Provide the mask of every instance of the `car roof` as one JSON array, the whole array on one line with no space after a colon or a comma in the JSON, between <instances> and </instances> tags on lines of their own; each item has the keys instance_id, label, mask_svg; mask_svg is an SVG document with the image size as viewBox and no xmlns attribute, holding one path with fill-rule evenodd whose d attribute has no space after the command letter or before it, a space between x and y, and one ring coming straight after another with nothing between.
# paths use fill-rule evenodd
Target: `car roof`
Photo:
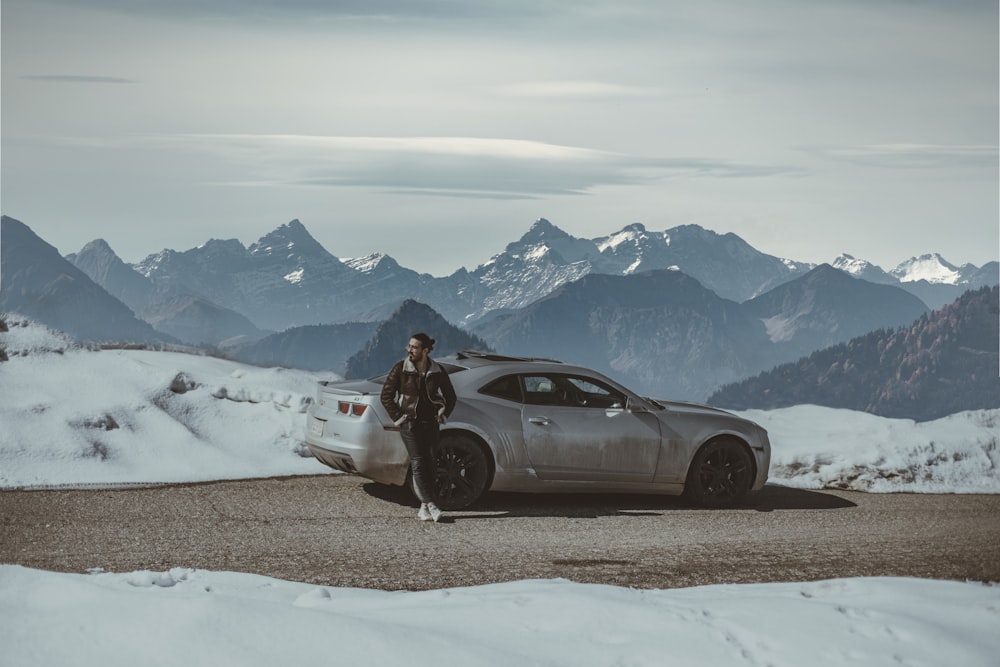
<instances>
[{"instance_id":1,"label":"car roof","mask_svg":"<svg viewBox=\"0 0 1000 667\"><path fill-rule=\"evenodd\" d=\"M562 362L551 358L514 356L473 350L463 350L458 353L437 359L439 363L456 368L484 371L495 369L521 373L534 371L563 372L578 372L603 375L593 369Z\"/></svg>"},{"instance_id":2,"label":"car roof","mask_svg":"<svg viewBox=\"0 0 1000 667\"><path fill-rule=\"evenodd\" d=\"M601 372L589 367L566 363L551 358L514 356L474 350L462 350L453 354L434 358L454 380L464 383L468 381L476 382L485 375L491 377L491 371L499 371L498 375L504 373L527 373L538 372L579 374L595 376L611 383L628 392L628 388ZM385 382L387 372L367 379L380 384ZM467 378L465 371L473 371Z\"/></svg>"},{"instance_id":3,"label":"car roof","mask_svg":"<svg viewBox=\"0 0 1000 667\"><path fill-rule=\"evenodd\" d=\"M472 365L484 365L488 363L509 363L540 362L561 364L562 362L554 359L537 357L527 357L504 355L491 352L485 352L473 350L462 350L452 356L458 362L473 362ZM474 363L478 361L483 363Z\"/></svg>"},{"instance_id":4,"label":"car roof","mask_svg":"<svg viewBox=\"0 0 1000 667\"><path fill-rule=\"evenodd\" d=\"M576 368L564 364L560 361L548 358L511 356L488 352L473 350L462 350L453 354L433 358L436 362L443 366L449 375L461 371L477 369L482 370L515 368L517 372L523 372L531 368L548 367L555 365L568 370ZM367 379L374 381L384 382L387 372ZM591 372L591 369L578 369Z\"/></svg>"}]
</instances>

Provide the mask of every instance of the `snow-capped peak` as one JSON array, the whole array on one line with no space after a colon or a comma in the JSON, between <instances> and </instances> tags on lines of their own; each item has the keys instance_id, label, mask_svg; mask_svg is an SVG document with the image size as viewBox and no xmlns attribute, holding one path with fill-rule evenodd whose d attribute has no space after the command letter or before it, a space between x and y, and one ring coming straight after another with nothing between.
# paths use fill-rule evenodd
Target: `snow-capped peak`
<instances>
[{"instance_id":1,"label":"snow-capped peak","mask_svg":"<svg viewBox=\"0 0 1000 667\"><path fill-rule=\"evenodd\" d=\"M847 253L843 253L832 262L833 267L852 275L856 276L862 274L873 266L871 263L866 260L858 259Z\"/></svg>"},{"instance_id":2,"label":"snow-capped peak","mask_svg":"<svg viewBox=\"0 0 1000 667\"><path fill-rule=\"evenodd\" d=\"M394 265L398 265L393 258L386 254L381 252L376 252L366 256L355 258L349 258L341 260L345 265L361 273L367 273L372 271L381 265L385 266L387 264Z\"/></svg>"},{"instance_id":3,"label":"snow-capped peak","mask_svg":"<svg viewBox=\"0 0 1000 667\"><path fill-rule=\"evenodd\" d=\"M635 223L625 227L621 230L602 239L596 239L599 250L603 253L607 248L615 249L625 243L638 244L640 240L647 236L646 227L640 223Z\"/></svg>"},{"instance_id":4,"label":"snow-capped peak","mask_svg":"<svg viewBox=\"0 0 1000 667\"><path fill-rule=\"evenodd\" d=\"M539 218L521 238L518 243L525 244L532 244L570 237L567 233L544 218Z\"/></svg>"},{"instance_id":5,"label":"snow-capped peak","mask_svg":"<svg viewBox=\"0 0 1000 667\"><path fill-rule=\"evenodd\" d=\"M170 257L175 254L175 251L168 249L164 249L157 253L151 254L139 262L132 265L132 268L142 275L148 278L158 271L160 266L169 261Z\"/></svg>"},{"instance_id":6,"label":"snow-capped peak","mask_svg":"<svg viewBox=\"0 0 1000 667\"><path fill-rule=\"evenodd\" d=\"M799 262L786 258L779 258L780 262L791 272L795 273L802 272L807 272L817 267L816 264Z\"/></svg>"},{"instance_id":7,"label":"snow-capped peak","mask_svg":"<svg viewBox=\"0 0 1000 667\"><path fill-rule=\"evenodd\" d=\"M924 280L932 284L957 284L962 276L959 269L942 258L940 254L932 253L909 259L901 263L894 269L890 273L901 282L912 282Z\"/></svg>"},{"instance_id":8,"label":"snow-capped peak","mask_svg":"<svg viewBox=\"0 0 1000 667\"><path fill-rule=\"evenodd\" d=\"M311 236L304 226L297 218L280 226L251 245L248 249L250 255L257 256L287 257L313 255L327 255L327 251Z\"/></svg>"},{"instance_id":9,"label":"snow-capped peak","mask_svg":"<svg viewBox=\"0 0 1000 667\"><path fill-rule=\"evenodd\" d=\"M849 254L843 253L830 263L832 267L853 277L875 283L893 285L898 284L897 278L886 272L880 267L866 260L856 258Z\"/></svg>"}]
</instances>

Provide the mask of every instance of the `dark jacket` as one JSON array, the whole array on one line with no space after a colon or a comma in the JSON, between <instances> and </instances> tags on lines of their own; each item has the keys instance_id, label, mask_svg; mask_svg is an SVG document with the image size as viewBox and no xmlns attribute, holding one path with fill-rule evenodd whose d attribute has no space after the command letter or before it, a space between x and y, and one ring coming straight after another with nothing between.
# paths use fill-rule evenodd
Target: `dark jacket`
<instances>
[{"instance_id":1,"label":"dark jacket","mask_svg":"<svg viewBox=\"0 0 1000 667\"><path fill-rule=\"evenodd\" d=\"M415 418L418 399L419 377L420 373L409 359L404 359L396 364L389 373L383 386L380 397L382 404L394 422L400 424L407 418ZM447 418L453 412L457 400L453 386L448 375L440 365L430 359L430 366L425 375L427 394L426 398L437 407L437 416Z\"/></svg>"}]
</instances>

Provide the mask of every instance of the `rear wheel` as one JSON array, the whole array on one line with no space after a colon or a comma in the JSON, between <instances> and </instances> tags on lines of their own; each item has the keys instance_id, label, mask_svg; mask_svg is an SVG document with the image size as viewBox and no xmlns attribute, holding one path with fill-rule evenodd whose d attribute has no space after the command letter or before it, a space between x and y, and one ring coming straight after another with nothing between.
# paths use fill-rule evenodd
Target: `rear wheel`
<instances>
[{"instance_id":1,"label":"rear wheel","mask_svg":"<svg viewBox=\"0 0 1000 667\"><path fill-rule=\"evenodd\" d=\"M455 510L464 508L476 502L486 490L491 478L490 460L484 448L475 440L468 435L442 433L438 448L434 451L435 469L435 495L439 508L447 510Z\"/></svg>"},{"instance_id":2,"label":"rear wheel","mask_svg":"<svg viewBox=\"0 0 1000 667\"><path fill-rule=\"evenodd\" d=\"M684 494L691 501L699 505L710 507L725 507L737 504L744 499L752 486L753 476L753 466L750 454L742 443L732 440L715 440L702 447L695 456L687 477Z\"/></svg>"}]
</instances>

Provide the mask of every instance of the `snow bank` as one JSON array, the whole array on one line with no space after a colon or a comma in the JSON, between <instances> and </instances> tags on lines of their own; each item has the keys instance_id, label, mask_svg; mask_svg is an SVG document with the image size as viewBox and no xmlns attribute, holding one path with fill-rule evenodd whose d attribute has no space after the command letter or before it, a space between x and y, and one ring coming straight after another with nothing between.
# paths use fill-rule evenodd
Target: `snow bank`
<instances>
[{"instance_id":1,"label":"snow bank","mask_svg":"<svg viewBox=\"0 0 1000 667\"><path fill-rule=\"evenodd\" d=\"M883 418L859 412L804 405L771 411L749 410L740 414L759 423L768 430L773 452L770 474L773 483L807 489L836 488L871 492L1000 493L1000 409L963 412L930 422Z\"/></svg>"},{"instance_id":2,"label":"snow bank","mask_svg":"<svg viewBox=\"0 0 1000 667\"><path fill-rule=\"evenodd\" d=\"M136 350L91 350L78 347L42 327L10 326L0 337L10 359L0 365L0 487L161 482L183 482L325 472L304 446L305 413L318 377L306 372L275 368L260 368L215 358L175 352Z\"/></svg>"},{"instance_id":3,"label":"snow bank","mask_svg":"<svg viewBox=\"0 0 1000 667\"><path fill-rule=\"evenodd\" d=\"M0 565L0 639L6 662L19 665L242 665L403 665L419 667L448 663L466 666L549 665L746 665L799 666L919 664L993 667L1000 649L1000 586L901 578L843 579L807 583L724 585L674 590L638 590L557 580L526 581L421 592L396 592L320 587L254 575L177 568L166 572L64 574Z\"/></svg>"}]
</instances>

